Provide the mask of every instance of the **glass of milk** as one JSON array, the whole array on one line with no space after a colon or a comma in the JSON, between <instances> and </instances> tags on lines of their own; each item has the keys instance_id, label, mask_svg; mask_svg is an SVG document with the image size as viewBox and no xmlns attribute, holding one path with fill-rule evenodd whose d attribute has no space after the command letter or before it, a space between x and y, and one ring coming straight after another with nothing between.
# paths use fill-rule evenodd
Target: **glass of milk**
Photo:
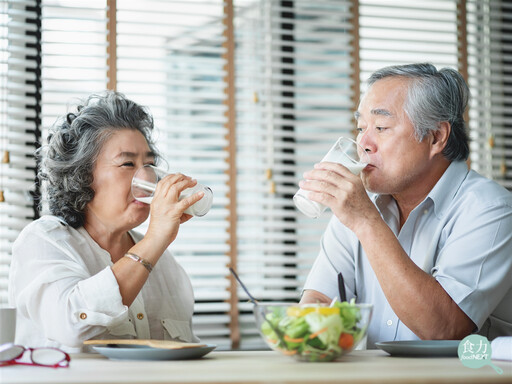
<instances>
[{"instance_id":1,"label":"glass of milk","mask_svg":"<svg viewBox=\"0 0 512 384\"><path fill-rule=\"evenodd\" d=\"M151 203L157 183L169 173L152 165L148 164L137 170L133 177L131 188L133 196L139 201L149 204ZM179 200L187 197L197 192L203 191L204 195L200 200L184 211L184 213L200 217L205 215L210 209L212 204L213 196L212 190L208 187L198 183L194 187L183 190L179 196Z\"/></svg>"},{"instance_id":2,"label":"glass of milk","mask_svg":"<svg viewBox=\"0 0 512 384\"><path fill-rule=\"evenodd\" d=\"M322 160L322 162L333 162L341 164L350 170L354 175L358 175L366 166L369 162L369 157L361 146L355 141L349 138L344 137L340 137L327 153ZM317 218L324 212L327 207L320 203L309 200L308 196L308 192L300 188L293 198L295 204L299 210L307 216L313 218Z\"/></svg>"}]
</instances>

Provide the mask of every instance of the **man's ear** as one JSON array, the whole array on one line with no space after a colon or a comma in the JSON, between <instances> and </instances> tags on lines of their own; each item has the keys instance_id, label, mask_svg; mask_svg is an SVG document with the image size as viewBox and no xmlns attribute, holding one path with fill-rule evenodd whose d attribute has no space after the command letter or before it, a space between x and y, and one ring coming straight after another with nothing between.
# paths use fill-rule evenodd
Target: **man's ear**
<instances>
[{"instance_id":1,"label":"man's ear","mask_svg":"<svg viewBox=\"0 0 512 384\"><path fill-rule=\"evenodd\" d=\"M446 147L451 130L451 126L449 122L442 122L438 124L438 128L436 131L432 131L432 140L431 147L433 155L441 153L444 149Z\"/></svg>"}]
</instances>

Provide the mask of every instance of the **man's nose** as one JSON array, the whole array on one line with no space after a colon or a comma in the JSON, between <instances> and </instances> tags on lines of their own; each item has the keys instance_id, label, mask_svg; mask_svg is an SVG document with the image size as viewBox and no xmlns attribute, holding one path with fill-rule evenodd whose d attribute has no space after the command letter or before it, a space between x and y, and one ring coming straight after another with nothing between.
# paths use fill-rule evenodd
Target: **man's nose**
<instances>
[{"instance_id":1,"label":"man's nose","mask_svg":"<svg viewBox=\"0 0 512 384\"><path fill-rule=\"evenodd\" d=\"M369 135L368 130L363 130L365 131L360 132L358 136L358 142L365 151L365 152L370 153L374 151L374 146L372 142L371 135Z\"/></svg>"}]
</instances>

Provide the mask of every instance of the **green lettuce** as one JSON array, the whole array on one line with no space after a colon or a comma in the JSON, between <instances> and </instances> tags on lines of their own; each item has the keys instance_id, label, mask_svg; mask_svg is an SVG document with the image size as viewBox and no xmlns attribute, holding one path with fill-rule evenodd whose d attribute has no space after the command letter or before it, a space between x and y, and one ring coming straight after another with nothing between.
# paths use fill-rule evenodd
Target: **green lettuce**
<instances>
[{"instance_id":1,"label":"green lettuce","mask_svg":"<svg viewBox=\"0 0 512 384\"><path fill-rule=\"evenodd\" d=\"M327 330L319 333L318 337L324 345L330 346L333 345L337 345L340 335L343 330L343 326L341 318L338 314L334 314L326 316L315 312L313 312L304 316L305 321L309 324L309 328L311 333L315 333L323 330L327 327Z\"/></svg>"}]
</instances>

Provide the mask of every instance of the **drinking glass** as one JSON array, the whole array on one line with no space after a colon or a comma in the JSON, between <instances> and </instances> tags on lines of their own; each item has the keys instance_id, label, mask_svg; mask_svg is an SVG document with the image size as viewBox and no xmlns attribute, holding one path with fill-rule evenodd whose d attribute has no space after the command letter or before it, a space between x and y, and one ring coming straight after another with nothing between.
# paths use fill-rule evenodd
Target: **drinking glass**
<instances>
[{"instance_id":1,"label":"drinking glass","mask_svg":"<svg viewBox=\"0 0 512 384\"><path fill-rule=\"evenodd\" d=\"M152 165L147 164L140 168L135 174L132 180L131 190L134 197L139 201L149 204L151 203L157 183L169 173ZM199 217L204 216L210 209L212 204L213 196L212 190L208 187L198 183L194 187L183 190L179 196L179 200L187 197L197 192L203 191L204 195L200 200L185 210L184 212L191 215Z\"/></svg>"},{"instance_id":2,"label":"drinking glass","mask_svg":"<svg viewBox=\"0 0 512 384\"><path fill-rule=\"evenodd\" d=\"M361 146L355 141L349 138L344 137L340 137L327 153L322 160L322 162L333 162L341 164L349 169L354 175L358 175L366 166L369 162L369 157ZM318 218L324 211L327 207L325 205L312 201L308 197L308 192L300 188L294 196L293 199L295 204L299 210L307 216L313 218Z\"/></svg>"}]
</instances>

